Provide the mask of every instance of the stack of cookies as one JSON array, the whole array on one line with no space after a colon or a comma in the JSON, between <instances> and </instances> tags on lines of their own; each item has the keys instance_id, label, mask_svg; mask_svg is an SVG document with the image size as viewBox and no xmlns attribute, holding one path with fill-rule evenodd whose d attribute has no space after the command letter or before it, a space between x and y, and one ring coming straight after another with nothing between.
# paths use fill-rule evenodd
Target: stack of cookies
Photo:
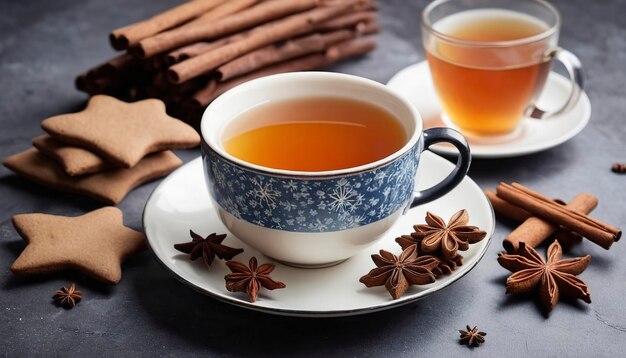
<instances>
[{"instance_id":1,"label":"stack of cookies","mask_svg":"<svg viewBox=\"0 0 626 358\"><path fill-rule=\"evenodd\" d=\"M34 147L5 159L3 164L12 171L39 184L55 189L84 195L109 204L118 204L130 190L143 183L166 175L181 165L181 160L170 150L196 147L200 142L200 137L192 127L166 114L164 103L156 99L149 99L132 103L126 103L109 96L97 95L90 99L86 109L77 113L59 115L43 120L42 127L47 134L37 137L33 141Z\"/></svg>"}]
</instances>

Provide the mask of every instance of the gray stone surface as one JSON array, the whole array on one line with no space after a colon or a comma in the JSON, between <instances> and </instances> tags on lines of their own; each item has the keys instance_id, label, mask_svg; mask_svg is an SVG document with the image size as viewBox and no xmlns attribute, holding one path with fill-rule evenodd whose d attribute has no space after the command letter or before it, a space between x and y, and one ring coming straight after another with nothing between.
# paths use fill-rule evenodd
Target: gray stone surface
<instances>
[{"instance_id":1,"label":"gray stone surface","mask_svg":"<svg viewBox=\"0 0 626 358\"><path fill-rule=\"evenodd\" d=\"M623 302L626 295L626 245L619 242L608 252L586 241L570 253L574 255L592 254L592 263L580 277L589 284L593 303L560 302L549 318L544 317L531 297L506 297L503 284L508 273L495 262L501 240L511 228L499 221L495 239L485 257L471 273L449 288L415 304L376 314L336 319L287 318L252 312L224 304L192 291L168 275L146 251L124 264L124 280L116 287L104 287L77 274L65 273L27 279L14 276L8 268L25 245L9 223L13 214L31 212L77 215L98 207L96 202L48 190L26 182L0 167L0 354L8 356L55 355L157 356L201 355L218 356L457 356L463 354L490 356L623 356L626 337L626 313ZM609 172L613 161L626 162L626 111L624 84L626 80L626 1L554 0L564 17L561 45L579 55L586 69L586 89L593 106L592 122L578 137L552 150L520 158L475 161L469 175L484 188L493 188L500 180L520 182L555 197L570 198L584 190L598 195L600 204L593 216L626 228L626 177ZM86 97L73 88L74 75L112 55L106 37L109 31L171 6L176 1L158 0L15 1L1 0L0 9L0 158L28 148L31 139L41 132L39 121L49 116L80 109ZM418 16L426 1L381 0L381 21L384 28L377 51L368 57L338 66L334 69L386 82L396 71L423 58L419 37ZM137 188L120 205L128 225L138 229L144 203L157 182ZM50 301L55 290L72 281L77 282L86 297L74 310L57 309ZM472 351L457 344L457 330L470 323L488 332L486 345ZM198 151L179 152L186 161L198 156Z\"/></svg>"}]
</instances>

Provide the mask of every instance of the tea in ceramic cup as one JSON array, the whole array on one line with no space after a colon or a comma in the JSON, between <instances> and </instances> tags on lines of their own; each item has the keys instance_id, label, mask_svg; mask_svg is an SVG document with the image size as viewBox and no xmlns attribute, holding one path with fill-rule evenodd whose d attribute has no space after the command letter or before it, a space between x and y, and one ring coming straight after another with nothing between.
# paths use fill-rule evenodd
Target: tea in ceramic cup
<instances>
[{"instance_id":1,"label":"tea in ceramic cup","mask_svg":"<svg viewBox=\"0 0 626 358\"><path fill-rule=\"evenodd\" d=\"M558 11L550 4L541 0L436 0L427 6L422 13L422 34L425 51L435 88L443 109L443 121L471 136L510 136L519 128L522 120L526 117L541 119L569 111L577 103L582 87L582 76L580 63L576 56L557 45L561 21ZM559 60L569 72L572 88L568 101L557 111L546 111L537 107L535 103L541 93L552 67L553 60Z\"/></svg>"},{"instance_id":2,"label":"tea in ceramic cup","mask_svg":"<svg viewBox=\"0 0 626 358\"><path fill-rule=\"evenodd\" d=\"M450 128L436 128L423 131L421 116L413 106L380 83L351 75L322 72L295 72L270 76L243 83L221 95L205 111L201 124L204 173L209 192L223 223L234 235L270 258L299 267L324 267L343 261L379 239L408 208L436 199L451 190L464 178L470 163L470 151L463 136ZM460 151L457 166L449 176L432 188L416 193L413 189L421 152L437 142L450 142Z\"/></svg>"}]
</instances>

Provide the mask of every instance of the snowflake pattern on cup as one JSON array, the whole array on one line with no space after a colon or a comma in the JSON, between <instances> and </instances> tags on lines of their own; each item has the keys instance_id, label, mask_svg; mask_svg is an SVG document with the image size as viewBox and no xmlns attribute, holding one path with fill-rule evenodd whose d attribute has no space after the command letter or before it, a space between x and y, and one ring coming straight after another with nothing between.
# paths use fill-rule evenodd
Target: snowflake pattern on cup
<instances>
[{"instance_id":1,"label":"snowflake pattern on cup","mask_svg":"<svg viewBox=\"0 0 626 358\"><path fill-rule=\"evenodd\" d=\"M285 177L244 168L221 157L203 143L203 161L205 174L208 179L208 188L213 199L225 210L237 218L268 228L298 232L322 232L337 231L362 226L383 219L400 209L406 208L413 196L414 179L419 159L418 145L388 164L368 171L340 176L306 179Z\"/></svg>"}]
</instances>

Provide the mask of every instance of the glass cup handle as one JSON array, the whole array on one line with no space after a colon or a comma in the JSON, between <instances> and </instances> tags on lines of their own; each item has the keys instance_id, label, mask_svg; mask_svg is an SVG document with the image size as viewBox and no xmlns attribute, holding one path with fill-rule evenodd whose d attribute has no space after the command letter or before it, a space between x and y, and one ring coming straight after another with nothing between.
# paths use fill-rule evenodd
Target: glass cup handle
<instances>
[{"instance_id":1,"label":"glass cup handle","mask_svg":"<svg viewBox=\"0 0 626 358\"><path fill-rule=\"evenodd\" d=\"M541 109L534 104L528 107L525 114L531 118L544 119L570 111L576 104L579 98L583 88L583 76L581 63L577 56L568 51L561 48L556 48L547 52L545 56L549 59L557 60L563 64L568 72L572 89L571 89L569 97L565 104L560 109L552 111L546 111Z\"/></svg>"},{"instance_id":2,"label":"glass cup handle","mask_svg":"<svg viewBox=\"0 0 626 358\"><path fill-rule=\"evenodd\" d=\"M452 144L460 152L457 161L456 166L450 174L440 182L432 187L421 191L415 191L413 200L409 207L411 208L436 199L444 195L457 186L462 181L469 169L471 162L471 155L470 148L464 136L457 131L449 128L431 128L424 131L423 135L424 143L423 150L427 150L432 145L436 143L445 142Z\"/></svg>"}]
</instances>

